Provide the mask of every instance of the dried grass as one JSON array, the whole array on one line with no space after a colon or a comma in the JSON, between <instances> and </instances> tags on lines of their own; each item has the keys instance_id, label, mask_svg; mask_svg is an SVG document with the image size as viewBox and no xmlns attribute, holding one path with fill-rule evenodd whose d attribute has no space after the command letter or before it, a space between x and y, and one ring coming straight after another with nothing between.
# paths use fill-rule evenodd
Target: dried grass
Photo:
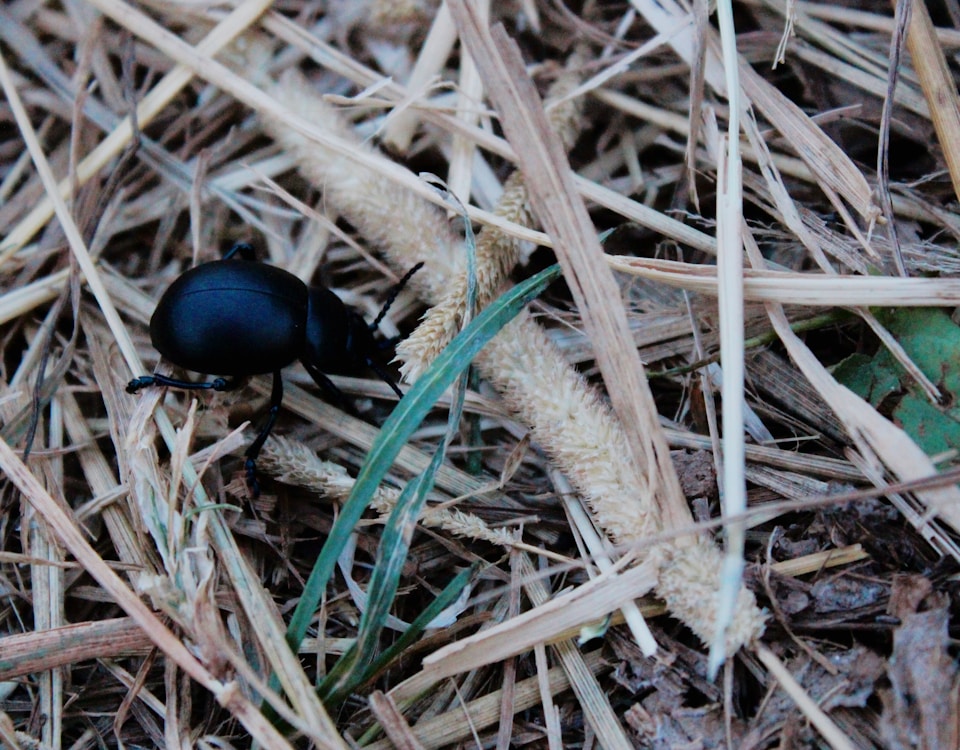
<instances>
[{"instance_id":1,"label":"dried grass","mask_svg":"<svg viewBox=\"0 0 960 750\"><path fill-rule=\"evenodd\" d=\"M957 308L960 107L953 58L960 34L918 2L899 33L890 7L750 0L734 5L737 37L699 1L585 5L582 16L557 3L427 2L173 4L83 0L64 4L10 3L0 10L0 328L0 579L6 593L0 638L0 743L16 747L297 747L591 746L896 746L907 735L943 743L955 699L910 683L904 650L920 641L937 673L929 686L959 684L946 645L960 524L955 451L929 456L890 402L862 399L840 383L833 366L852 353L883 352L932 411L954 401L952 359L932 373L880 308ZM464 324L467 280L460 231L419 171L440 173L476 223L479 305L485 307L552 248L567 282L522 313L476 358L481 383L419 523L391 615L412 623L460 568L479 567L450 627L428 632L341 705L324 705L313 688L350 644L366 601L346 584L366 586L379 539L404 483L427 466L446 421L443 402L398 455L302 643L288 646L285 631L316 557L394 398L387 385L364 378L336 378L365 416L360 420L322 401L297 368L290 368L281 422L262 456L265 495L250 499L236 458L271 389L265 376L237 393L190 398L173 391L126 395L123 383L157 363L145 330L155 299L179 272L241 239L306 280L322 280L370 320L391 283L417 260L426 264L392 307L385 333L410 332L427 305L424 324L398 347L402 373L417 379ZM580 650L577 634L601 634L602 650ZM40 414L28 459L22 455L35 414Z\"/></svg>"}]
</instances>

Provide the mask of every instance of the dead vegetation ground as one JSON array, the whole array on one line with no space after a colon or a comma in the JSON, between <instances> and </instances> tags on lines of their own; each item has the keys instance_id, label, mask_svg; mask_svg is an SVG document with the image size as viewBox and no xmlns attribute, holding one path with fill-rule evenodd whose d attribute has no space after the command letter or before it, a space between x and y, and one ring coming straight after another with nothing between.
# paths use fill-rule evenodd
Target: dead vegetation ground
<instances>
[{"instance_id":1,"label":"dead vegetation ground","mask_svg":"<svg viewBox=\"0 0 960 750\"><path fill-rule=\"evenodd\" d=\"M720 2L482 2L161 2L17 0L0 7L0 469L0 739L9 748L260 747L948 748L960 746L955 630L960 492L956 489L960 380L957 188L960 184L960 117L955 96L960 10L956 3ZM270 395L268 376L230 394L124 393L126 381L157 366L146 323L163 289L188 266L215 259L235 241L252 241L262 258L331 289L371 320L394 281L418 260L426 263L383 322L385 336L411 335L398 349L408 381L444 377L466 362L434 365L468 317L463 226L452 202L420 173L438 174L474 219L478 307L558 260L564 275L480 353L461 420L415 530L401 489L438 452L452 397L379 438L396 400L370 373L336 380L360 415L327 404L301 368L287 369L284 409L261 462L264 494L251 498L239 456ZM460 573L470 581L438 627L400 638ZM394 450L367 500L350 499L366 455Z\"/></svg>"}]
</instances>

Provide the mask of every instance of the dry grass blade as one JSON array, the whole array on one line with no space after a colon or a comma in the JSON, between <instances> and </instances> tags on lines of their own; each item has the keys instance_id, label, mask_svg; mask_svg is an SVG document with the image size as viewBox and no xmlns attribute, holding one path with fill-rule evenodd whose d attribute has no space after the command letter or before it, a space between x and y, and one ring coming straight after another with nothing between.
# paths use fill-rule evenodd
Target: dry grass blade
<instances>
[{"instance_id":1,"label":"dry grass blade","mask_svg":"<svg viewBox=\"0 0 960 750\"><path fill-rule=\"evenodd\" d=\"M911 15L907 38L907 44L918 76L929 106L929 110L945 157L956 197L960 199L960 100L943 53L936 41L935 30L924 0L911 3Z\"/></svg>"},{"instance_id":2,"label":"dry grass blade","mask_svg":"<svg viewBox=\"0 0 960 750\"><path fill-rule=\"evenodd\" d=\"M960 496L960 213L958 209L957 19L928 3L900 3L872 0L847 8L803 0L631 0L627 4L437 0L210 4L78 0L6 3L0 15L0 310L0 745L19 748L146 747L589 747L943 746L954 730L956 666L950 656ZM387 587L378 561L398 530L385 527L406 481L431 463L452 399L443 397L394 447L399 451L363 514L342 505L397 401L394 390L362 369L330 377L345 396L335 406L296 363L283 369L284 399L260 467L261 495L250 497L240 456L269 404L272 372L252 376L232 392L124 391L131 370L201 378L159 358L147 328L157 301L175 277L242 241L263 261L330 290L368 322L392 299L380 325L384 369L396 350L411 379L445 349L464 318L464 232L421 173L438 174L462 201L477 238L478 309L560 259L566 273L477 354L461 432L450 442L420 518L410 520ZM361 642L367 671L326 706L316 689ZM332 529L352 546L322 588L306 582ZM247 351L254 316L245 309L227 316L243 327L233 348ZM395 298L390 287L417 261L426 265ZM359 621L418 625L400 636ZM716 640L725 611L734 615L733 637ZM308 634L296 650L285 641L291 623ZM419 629L442 608L449 626ZM717 540L730 528L727 570ZM706 677L727 656L723 682Z\"/></svg>"},{"instance_id":3,"label":"dry grass blade","mask_svg":"<svg viewBox=\"0 0 960 750\"><path fill-rule=\"evenodd\" d=\"M500 661L530 649L535 643L549 642L559 637L571 627L597 620L620 607L624 600L638 598L651 589L655 582L654 570L650 564L642 564L624 572L609 572L568 594L556 597L539 607L468 639L462 640L430 655L424 661L425 673L432 679L439 679L495 661Z\"/></svg>"},{"instance_id":4,"label":"dry grass blade","mask_svg":"<svg viewBox=\"0 0 960 750\"><path fill-rule=\"evenodd\" d=\"M625 311L619 303L613 278L606 271L602 251L582 201L574 199L575 191L560 143L550 130L537 102L538 97L523 68L517 52L501 29L492 38L465 6L455 2L450 6L466 43L475 47L474 58L483 61L479 66L501 111L501 120L508 137L515 142L533 205L548 230L558 241L558 255L588 331L614 407L620 418L633 465L624 466L625 473L638 472L647 496L642 499L653 525L680 530L692 520L657 419L657 413L648 385L640 379L644 369L631 345ZM694 606L690 590L694 580L708 588L718 570L707 562L716 550L706 548L700 540L680 538L663 554L675 558L664 566L659 592L669 600L674 612L703 637L715 627L715 608L706 613ZM738 586L737 602L730 610L737 610L737 625L726 632L725 651L732 652L761 632L763 617L751 604L748 592ZM700 575L693 571L702 566Z\"/></svg>"},{"instance_id":5,"label":"dry grass blade","mask_svg":"<svg viewBox=\"0 0 960 750\"><path fill-rule=\"evenodd\" d=\"M634 462L656 488L660 501L658 511L676 527L690 519L671 463L662 459L667 449L661 437L649 389L642 379L643 368L630 343L626 315L621 305L609 303L618 297L613 277L605 271L602 250L582 201L570 200L575 193L560 141L551 131L518 55L501 28L499 36L489 38L473 17L465 13L467 6L454 2L452 7L466 45L473 47L482 72L501 112L501 121L520 158L521 167L538 215L557 243L558 257L581 310L612 400L628 435Z\"/></svg>"},{"instance_id":6,"label":"dry grass blade","mask_svg":"<svg viewBox=\"0 0 960 750\"><path fill-rule=\"evenodd\" d=\"M630 741L618 719L609 699L595 678L577 644L568 638L556 641L552 647L568 676L573 690L583 708L584 716L605 748L630 748ZM524 587L536 611L549 607L549 591L544 582L535 578L533 568L529 560L523 560L521 570L524 578L528 581ZM548 737L551 731L549 717L545 719ZM624 612L630 612L621 602L618 609ZM626 592L618 588L617 594L621 596ZM544 643L540 642L535 648L542 649ZM576 618L583 626L583 618Z\"/></svg>"},{"instance_id":7,"label":"dry grass blade","mask_svg":"<svg viewBox=\"0 0 960 750\"><path fill-rule=\"evenodd\" d=\"M60 182L58 189L60 195L65 198L99 172L114 158L118 155L134 136L131 117L127 117L89 154L79 163L73 180ZM270 5L269 0L246 0L236 9L197 46L198 53L212 56L229 43L260 16ZM136 118L138 127L143 128L188 84L192 74L187 67L180 65L164 77L152 91L137 105ZM20 248L47 222L54 211L54 202L48 197L40 201L26 217L6 236L0 249L0 264Z\"/></svg>"},{"instance_id":8,"label":"dry grass blade","mask_svg":"<svg viewBox=\"0 0 960 750\"><path fill-rule=\"evenodd\" d=\"M3 654L3 665L0 669L0 680L6 680L19 676L47 670L87 659L103 657L113 658L135 654L145 654L152 646L152 642L135 621L128 617L65 625L54 629L7 636L0 641L0 648Z\"/></svg>"},{"instance_id":9,"label":"dry grass blade","mask_svg":"<svg viewBox=\"0 0 960 750\"><path fill-rule=\"evenodd\" d=\"M840 306L913 307L940 307L960 304L960 280L953 278L903 278L879 276L845 276L787 272L770 270L745 269L743 281L745 299L754 302L775 301L783 304L831 307ZM625 256L608 256L609 265L620 271L689 291L713 295L718 293L717 271L714 267L660 259L637 258Z\"/></svg>"},{"instance_id":10,"label":"dry grass blade","mask_svg":"<svg viewBox=\"0 0 960 750\"><path fill-rule=\"evenodd\" d=\"M740 129L741 107L739 65L731 2L718 4L718 12L725 76L730 108L728 131L719 143L717 213L719 317L722 375L721 391L722 405L722 467L720 480L723 517L735 516L744 512L747 506L745 468L746 417L743 267L743 233L746 229L743 217L743 165L740 150ZM724 558L718 594L719 602L715 631L710 643L708 674L713 679L727 657L726 636L733 622L739 594L743 584L745 529L743 523L733 522L724 525Z\"/></svg>"},{"instance_id":11,"label":"dry grass blade","mask_svg":"<svg viewBox=\"0 0 960 750\"><path fill-rule=\"evenodd\" d=\"M228 706L249 732L268 748L286 748L291 747L248 700L240 694L235 685L217 681L190 652L187 648L142 602L109 567L90 545L62 507L48 494L33 475L4 441L0 440L0 468L20 490L26 499L44 518L64 546L77 560L124 609L154 643L161 650L193 679L212 693L224 706Z\"/></svg>"},{"instance_id":12,"label":"dry grass blade","mask_svg":"<svg viewBox=\"0 0 960 750\"><path fill-rule=\"evenodd\" d=\"M393 746L399 750L422 750L423 746L419 742L404 719L402 714L387 695L377 691L370 696L371 709L378 722L391 741Z\"/></svg>"},{"instance_id":13,"label":"dry grass blade","mask_svg":"<svg viewBox=\"0 0 960 750\"><path fill-rule=\"evenodd\" d=\"M774 654L767 647L760 647L757 651L758 658L765 665L801 708L803 712L810 721L819 731L834 750L854 750L855 746L838 726L823 712L803 689L790 672Z\"/></svg>"},{"instance_id":14,"label":"dry grass blade","mask_svg":"<svg viewBox=\"0 0 960 750\"><path fill-rule=\"evenodd\" d=\"M841 194L867 220L875 218L877 211L868 182L846 154L817 127L796 105L747 66L741 66L741 83L746 106L754 103L769 121L774 124L789 141L798 154L823 184ZM655 3L650 0L631 0L633 4L658 31L663 32L682 18L690 19L689 14L674 2ZM708 31L708 57L705 67L705 80L716 90L724 93L723 69L720 64L712 31ZM670 43L678 54L691 64L690 55L694 45L690 35L691 24L686 35L673 35Z\"/></svg>"},{"instance_id":15,"label":"dry grass blade","mask_svg":"<svg viewBox=\"0 0 960 750\"><path fill-rule=\"evenodd\" d=\"M51 169L16 90L4 57L0 52L0 82L48 195L52 203L79 265L109 324L117 343L124 355L131 372L140 370L139 358L112 302L100 278L99 271L94 265L76 224L60 194Z\"/></svg>"},{"instance_id":16,"label":"dry grass blade","mask_svg":"<svg viewBox=\"0 0 960 750\"><path fill-rule=\"evenodd\" d=\"M497 721L502 696L501 691L497 690L474 700L462 707L458 706L448 712L424 721L414 728L414 733L425 748L438 748L470 738L470 731L463 713L469 714L474 725L482 729ZM517 684L514 708L518 713L529 709L540 701L541 692L540 677L535 675ZM555 696L568 689L570 684L563 668L554 666L547 675L549 692ZM599 652L590 652L584 656L586 665L593 673L604 668ZM390 750L393 746L389 739L368 745L371 750Z\"/></svg>"}]
</instances>

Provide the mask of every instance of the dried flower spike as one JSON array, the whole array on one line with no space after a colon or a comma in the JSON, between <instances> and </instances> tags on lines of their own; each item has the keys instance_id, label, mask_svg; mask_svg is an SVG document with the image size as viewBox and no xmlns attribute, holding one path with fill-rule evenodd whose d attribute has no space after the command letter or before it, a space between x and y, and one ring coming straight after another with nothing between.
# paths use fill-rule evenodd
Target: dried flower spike
<instances>
[{"instance_id":1,"label":"dried flower spike","mask_svg":"<svg viewBox=\"0 0 960 750\"><path fill-rule=\"evenodd\" d=\"M461 328L466 314L467 279L465 271L461 271L443 296L427 313L418 328L397 347L398 360L402 362L401 373L407 382L414 382L447 345ZM504 282L519 258L519 241L515 238L487 226L477 238L476 257L477 306L480 310L487 305L502 291ZM580 99L563 99L580 82L576 70L568 69L551 85L546 106L553 102L557 104L549 109L549 122L569 149L580 132L581 114ZM528 195L521 173L515 172L507 179L496 209L497 216L527 227L533 224ZM573 63L580 59L580 55L574 55Z\"/></svg>"},{"instance_id":2,"label":"dried flower spike","mask_svg":"<svg viewBox=\"0 0 960 750\"><path fill-rule=\"evenodd\" d=\"M647 541L661 526L648 484L623 457L628 454L624 433L607 406L569 365L528 313L522 313L481 352L476 361L481 373L502 393L506 402L532 430L536 440L543 446L589 504L599 526L618 543L633 546L661 563L659 591L674 614L707 643L713 634L721 552L704 539L677 548L668 543L651 548ZM376 174L318 146L276 119L264 116L262 127L296 157L301 171L325 191L325 201L341 213L400 270L426 259L426 269L411 284L427 302L437 303L460 273L459 239L453 234L440 210ZM299 75L286 74L271 91L286 107L342 138L353 138L341 119ZM727 651L732 653L761 634L764 620L751 592L742 589L735 618L727 633Z\"/></svg>"},{"instance_id":3,"label":"dried flower spike","mask_svg":"<svg viewBox=\"0 0 960 750\"><path fill-rule=\"evenodd\" d=\"M341 465L319 459L306 445L282 437L274 437L265 444L261 457L261 468L273 475L278 481L306 488L340 502L347 500L354 485L354 480ZM509 548L514 544L514 537L506 530L492 528L481 519L471 514L456 510L428 507L419 521L428 528L438 528L458 536L486 542ZM400 493L393 488L381 487L376 490L370 505L385 519L395 506Z\"/></svg>"}]
</instances>

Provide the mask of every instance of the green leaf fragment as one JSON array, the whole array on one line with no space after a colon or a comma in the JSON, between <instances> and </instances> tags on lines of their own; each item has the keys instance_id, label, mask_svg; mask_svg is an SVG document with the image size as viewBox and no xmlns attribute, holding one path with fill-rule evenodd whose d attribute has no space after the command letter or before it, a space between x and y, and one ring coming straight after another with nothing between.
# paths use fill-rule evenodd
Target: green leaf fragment
<instances>
[{"instance_id":1,"label":"green leaf fragment","mask_svg":"<svg viewBox=\"0 0 960 750\"><path fill-rule=\"evenodd\" d=\"M902 393L892 407L891 416L926 453L933 455L952 450L960 450L960 374L960 328L945 311L934 308L911 308L880 312L876 315L914 363L941 391L946 405L934 404L887 349L882 349L873 357L862 354L852 355L832 369L837 380L876 407Z\"/></svg>"}]
</instances>

